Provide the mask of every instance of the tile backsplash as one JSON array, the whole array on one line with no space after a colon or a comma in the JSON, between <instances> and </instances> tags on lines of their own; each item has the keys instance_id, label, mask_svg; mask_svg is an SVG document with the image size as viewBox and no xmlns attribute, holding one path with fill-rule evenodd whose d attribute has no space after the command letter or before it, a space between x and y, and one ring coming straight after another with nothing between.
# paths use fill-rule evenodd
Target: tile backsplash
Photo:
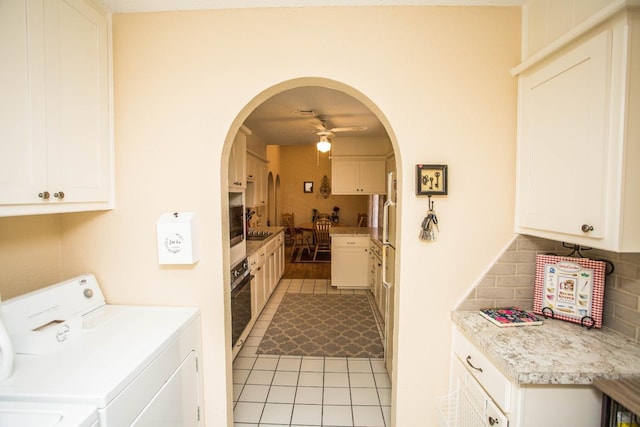
<instances>
[{"instance_id":1,"label":"tile backsplash","mask_svg":"<svg viewBox=\"0 0 640 427\"><path fill-rule=\"evenodd\" d=\"M553 253L560 256L568 254L573 250L563 247L562 243L520 234L457 308L457 310L476 310L486 307L518 306L525 309L532 309L534 293L535 258L537 254ZM588 258L603 259L613 262L614 272L606 277L604 303L603 327L612 329L640 342L640 253L618 253L594 249L590 250L582 250L582 255Z\"/></svg>"}]
</instances>

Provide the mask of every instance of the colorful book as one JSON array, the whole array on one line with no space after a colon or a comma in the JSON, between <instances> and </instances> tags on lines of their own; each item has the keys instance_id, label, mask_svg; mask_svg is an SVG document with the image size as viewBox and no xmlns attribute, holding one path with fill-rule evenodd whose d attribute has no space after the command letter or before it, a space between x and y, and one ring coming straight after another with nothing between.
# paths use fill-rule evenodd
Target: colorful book
<instances>
[{"instance_id":1,"label":"colorful book","mask_svg":"<svg viewBox=\"0 0 640 427\"><path fill-rule=\"evenodd\" d=\"M516 307L510 307L508 308L487 308L479 310L481 315L499 327L524 326L540 325L544 322L533 313Z\"/></svg>"}]
</instances>

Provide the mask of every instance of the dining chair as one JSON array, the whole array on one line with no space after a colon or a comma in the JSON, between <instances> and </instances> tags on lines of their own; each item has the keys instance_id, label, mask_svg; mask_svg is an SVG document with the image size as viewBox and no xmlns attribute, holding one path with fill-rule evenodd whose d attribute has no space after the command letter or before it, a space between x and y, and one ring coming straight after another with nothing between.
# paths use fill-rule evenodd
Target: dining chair
<instances>
[{"instance_id":1,"label":"dining chair","mask_svg":"<svg viewBox=\"0 0 640 427\"><path fill-rule=\"evenodd\" d=\"M289 227L293 225L295 228L294 218L294 214L292 213L282 213L281 218L282 216L282 226L285 227L285 244L290 245L293 241L292 235Z\"/></svg>"},{"instance_id":2,"label":"dining chair","mask_svg":"<svg viewBox=\"0 0 640 427\"><path fill-rule=\"evenodd\" d=\"M316 217L316 221L322 219L332 220L331 219L331 215L327 213L319 213Z\"/></svg>"},{"instance_id":3,"label":"dining chair","mask_svg":"<svg viewBox=\"0 0 640 427\"><path fill-rule=\"evenodd\" d=\"M319 252L331 253L330 231L332 224L331 219L320 219L315 222L314 226L315 246L313 261L315 261Z\"/></svg>"},{"instance_id":4,"label":"dining chair","mask_svg":"<svg viewBox=\"0 0 640 427\"><path fill-rule=\"evenodd\" d=\"M365 213L359 213L358 216L358 227L367 227L368 225L368 215Z\"/></svg>"},{"instance_id":5,"label":"dining chair","mask_svg":"<svg viewBox=\"0 0 640 427\"><path fill-rule=\"evenodd\" d=\"M295 253L296 245L301 245L303 251L306 248L309 255L311 254L311 249L309 237L301 230L295 227L293 219L293 214L283 214L283 226L285 226L285 231L289 230L288 231L290 241L292 244L292 254Z\"/></svg>"}]
</instances>

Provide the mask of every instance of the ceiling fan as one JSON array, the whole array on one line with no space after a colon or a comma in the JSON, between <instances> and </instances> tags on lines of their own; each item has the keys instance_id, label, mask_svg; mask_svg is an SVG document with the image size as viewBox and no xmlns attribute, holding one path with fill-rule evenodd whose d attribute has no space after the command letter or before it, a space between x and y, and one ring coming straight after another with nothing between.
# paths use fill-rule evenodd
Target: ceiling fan
<instances>
[{"instance_id":1,"label":"ceiling fan","mask_svg":"<svg viewBox=\"0 0 640 427\"><path fill-rule=\"evenodd\" d=\"M331 142L328 138L335 136L336 133L345 132L362 131L367 130L367 126L334 127L328 130L326 124L328 119L324 118L318 118L318 120L311 124L316 128L316 135L320 136L320 140L316 143L318 151L325 153L331 149Z\"/></svg>"}]
</instances>

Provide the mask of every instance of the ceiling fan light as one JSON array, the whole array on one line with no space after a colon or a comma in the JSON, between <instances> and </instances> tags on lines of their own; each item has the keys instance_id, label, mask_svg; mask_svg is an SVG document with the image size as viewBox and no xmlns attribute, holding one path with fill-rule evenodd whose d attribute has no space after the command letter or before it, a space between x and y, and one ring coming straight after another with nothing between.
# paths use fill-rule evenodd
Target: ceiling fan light
<instances>
[{"instance_id":1,"label":"ceiling fan light","mask_svg":"<svg viewBox=\"0 0 640 427\"><path fill-rule=\"evenodd\" d=\"M331 148L331 144L330 142L327 138L326 136L322 136L319 142L317 142L317 150L323 153L329 152Z\"/></svg>"}]
</instances>

